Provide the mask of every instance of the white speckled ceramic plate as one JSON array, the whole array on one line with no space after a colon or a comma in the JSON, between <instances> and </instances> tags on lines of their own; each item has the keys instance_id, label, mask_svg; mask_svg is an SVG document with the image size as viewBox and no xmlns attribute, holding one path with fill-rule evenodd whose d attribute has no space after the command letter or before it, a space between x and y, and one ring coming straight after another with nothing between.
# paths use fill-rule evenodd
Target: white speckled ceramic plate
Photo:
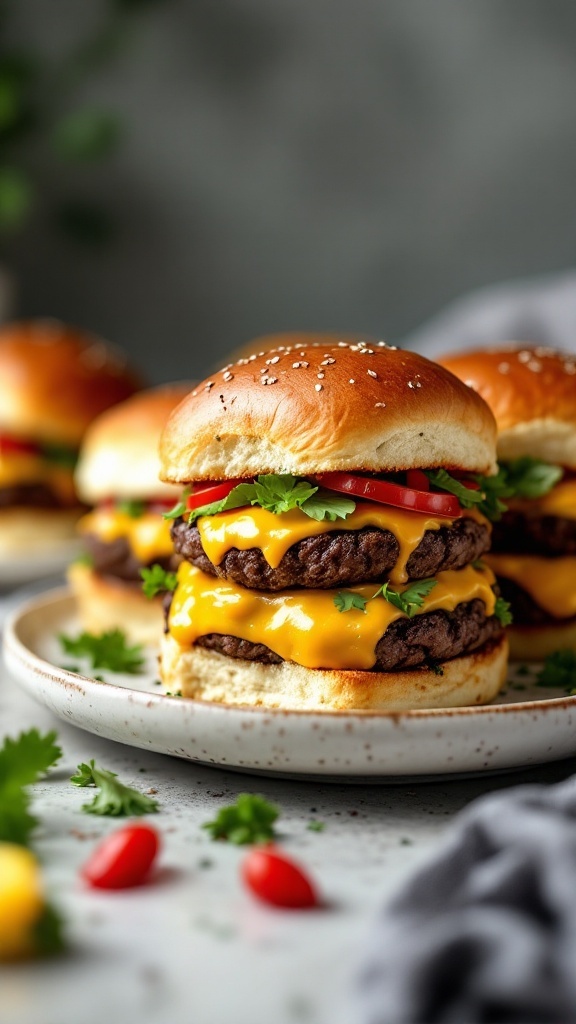
<instances>
[{"instance_id":1,"label":"white speckled ceramic plate","mask_svg":"<svg viewBox=\"0 0 576 1024\"><path fill-rule=\"evenodd\" d=\"M532 765L576 755L576 698L535 686L534 673L513 675L497 703L484 707L392 713L354 712L292 712L225 706L164 696L156 683L155 652L149 651L147 671L135 677L104 673L107 681L99 681L62 667L70 658L63 654L57 636L62 632L74 635L79 631L73 600L66 589L58 589L33 598L13 613L6 626L4 650L8 669L25 689L62 719L88 731L127 744L199 762L258 773L337 778L352 781L386 779L394 781L416 777L501 770Z\"/></svg>"}]
</instances>

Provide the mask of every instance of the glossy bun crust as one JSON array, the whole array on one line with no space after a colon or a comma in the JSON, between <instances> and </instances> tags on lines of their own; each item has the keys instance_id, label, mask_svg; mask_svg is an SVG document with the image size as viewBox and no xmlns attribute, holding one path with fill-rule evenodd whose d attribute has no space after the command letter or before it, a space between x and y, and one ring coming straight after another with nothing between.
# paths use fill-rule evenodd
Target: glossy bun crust
<instances>
[{"instance_id":1,"label":"glossy bun crust","mask_svg":"<svg viewBox=\"0 0 576 1024\"><path fill-rule=\"evenodd\" d=\"M0 429L27 440L60 443L75 446L79 443L89 423L105 409L129 397L138 388L138 380L129 368L123 355L97 338L54 320L9 323L0 329Z\"/></svg>"},{"instance_id":2,"label":"glossy bun crust","mask_svg":"<svg viewBox=\"0 0 576 1024\"><path fill-rule=\"evenodd\" d=\"M483 473L494 472L496 426L490 410L480 398L445 369L415 353L383 345L340 342L334 345L308 345L273 349L263 355L241 358L197 386L172 414L163 433L160 448L162 479L172 482L248 477L263 473L289 472L300 475L336 470L389 471L440 466Z\"/></svg>"},{"instance_id":3,"label":"glossy bun crust","mask_svg":"<svg viewBox=\"0 0 576 1024\"><path fill-rule=\"evenodd\" d=\"M458 354L449 354L438 361L481 395L491 408L496 418L499 433L498 446L499 457L505 460L528 455L553 463L576 469L576 356L540 346L522 345L518 343Z\"/></svg>"},{"instance_id":4,"label":"glossy bun crust","mask_svg":"<svg viewBox=\"0 0 576 1024\"><path fill-rule=\"evenodd\" d=\"M89 428L84 439L76 472L77 489L82 499L89 503L95 503L112 496L123 499L169 498L178 494L180 489L160 483L159 476L158 442L163 428L172 410L190 391L191 384L174 384L143 391L103 413Z\"/></svg>"},{"instance_id":5,"label":"glossy bun crust","mask_svg":"<svg viewBox=\"0 0 576 1024\"><path fill-rule=\"evenodd\" d=\"M305 711L340 711L369 710L398 711L422 708L474 706L487 703L496 696L506 677L508 646L505 638L476 652L444 662L442 676L426 670L387 672L309 669L292 662L270 665L248 662L198 647L183 649L169 634L162 637L160 662L163 685L170 692L181 692L184 697L223 704Z\"/></svg>"}]
</instances>

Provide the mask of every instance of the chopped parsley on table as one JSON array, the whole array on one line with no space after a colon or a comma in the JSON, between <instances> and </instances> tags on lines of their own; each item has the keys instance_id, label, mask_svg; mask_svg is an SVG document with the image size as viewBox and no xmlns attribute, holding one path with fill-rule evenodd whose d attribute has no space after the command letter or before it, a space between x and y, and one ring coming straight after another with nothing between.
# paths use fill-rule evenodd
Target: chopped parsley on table
<instances>
[{"instance_id":1,"label":"chopped parsley on table","mask_svg":"<svg viewBox=\"0 0 576 1024\"><path fill-rule=\"evenodd\" d=\"M70 780L74 785L81 787L96 787L99 791L91 802L82 805L82 810L86 813L105 816L140 816L145 814L154 813L158 810L158 802L147 795L142 793L134 788L125 785L119 781L117 775L109 770L98 768L93 759L88 764L84 763L78 765L77 772Z\"/></svg>"}]
</instances>

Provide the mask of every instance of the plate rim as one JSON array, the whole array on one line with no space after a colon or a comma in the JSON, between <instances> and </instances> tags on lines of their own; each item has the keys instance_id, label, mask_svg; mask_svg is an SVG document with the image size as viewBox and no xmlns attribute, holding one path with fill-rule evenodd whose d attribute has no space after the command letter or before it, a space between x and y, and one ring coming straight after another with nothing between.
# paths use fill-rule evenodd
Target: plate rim
<instances>
[{"instance_id":1,"label":"plate rim","mask_svg":"<svg viewBox=\"0 0 576 1024\"><path fill-rule=\"evenodd\" d=\"M132 695L132 700L162 704L166 701L182 703L192 707L224 714L229 711L240 712L258 717L266 716L328 719L332 718L345 720L358 719L388 720L398 724L405 720L433 719L438 721L464 717L483 717L498 714L531 714L576 707L576 695L530 700L507 704L490 704L450 708L437 708L394 711L367 709L344 710L330 709L284 709L238 704L229 704L177 697L97 680L90 676L72 672L42 658L31 650L19 637L18 630L26 616L39 612L45 605L56 606L75 601L70 587L63 586L50 589L27 599L11 611L3 627L3 646L13 656L36 673L57 683L76 686L79 679L89 692L97 694L103 685L117 694L124 693Z\"/></svg>"}]
</instances>

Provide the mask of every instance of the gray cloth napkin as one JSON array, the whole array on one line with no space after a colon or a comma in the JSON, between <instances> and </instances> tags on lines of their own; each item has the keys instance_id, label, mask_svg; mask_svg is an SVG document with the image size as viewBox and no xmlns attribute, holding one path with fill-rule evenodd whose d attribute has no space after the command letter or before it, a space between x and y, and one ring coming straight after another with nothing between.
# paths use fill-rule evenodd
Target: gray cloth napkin
<instances>
[{"instance_id":1,"label":"gray cloth napkin","mask_svg":"<svg viewBox=\"0 0 576 1024\"><path fill-rule=\"evenodd\" d=\"M576 271L570 270L563 273L491 286L459 299L418 330L402 341L402 346L432 357L457 350L509 341L530 342L576 352Z\"/></svg>"},{"instance_id":2,"label":"gray cloth napkin","mask_svg":"<svg viewBox=\"0 0 576 1024\"><path fill-rule=\"evenodd\" d=\"M380 916L358 986L364 1024L478 1024L482 1022L530 1024L569 1024L576 1021L576 777L555 787L526 786L480 799L464 811L442 847L404 886Z\"/></svg>"}]
</instances>

